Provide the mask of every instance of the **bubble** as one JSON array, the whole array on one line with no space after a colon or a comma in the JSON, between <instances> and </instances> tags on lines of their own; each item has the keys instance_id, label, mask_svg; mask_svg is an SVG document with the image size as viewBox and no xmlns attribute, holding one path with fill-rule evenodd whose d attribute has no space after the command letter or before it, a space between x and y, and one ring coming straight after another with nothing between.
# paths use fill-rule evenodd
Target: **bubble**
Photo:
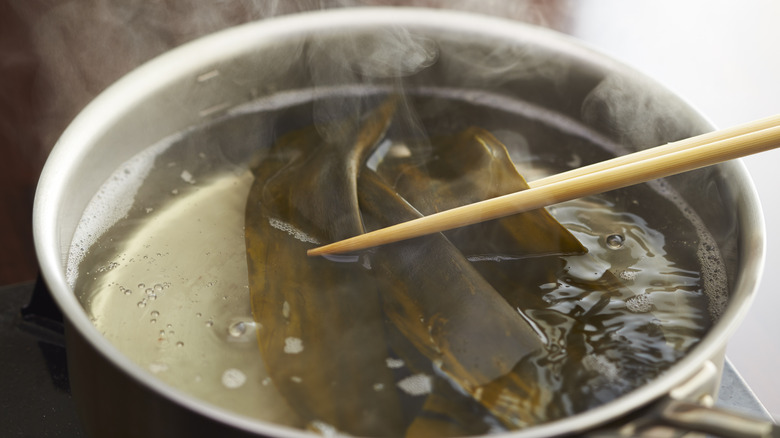
<instances>
[{"instance_id":1,"label":"bubble","mask_svg":"<svg viewBox=\"0 0 780 438\"><path fill-rule=\"evenodd\" d=\"M284 352L288 354L297 354L303 351L304 348L302 340L300 338L292 337L287 337L285 340Z\"/></svg>"},{"instance_id":2,"label":"bubble","mask_svg":"<svg viewBox=\"0 0 780 438\"><path fill-rule=\"evenodd\" d=\"M196 182L192 174L188 171L187 170L183 170L180 175L180 178L185 182L189 184L195 184Z\"/></svg>"},{"instance_id":3,"label":"bubble","mask_svg":"<svg viewBox=\"0 0 780 438\"><path fill-rule=\"evenodd\" d=\"M142 308L144 308L145 307L147 303L146 300L142 300L137 303L137 307Z\"/></svg>"},{"instance_id":4,"label":"bubble","mask_svg":"<svg viewBox=\"0 0 780 438\"><path fill-rule=\"evenodd\" d=\"M302 231L298 229L292 225L283 221L273 218L269 218L269 225L279 230L287 233L299 241L316 244L321 244L318 240Z\"/></svg>"},{"instance_id":5,"label":"bubble","mask_svg":"<svg viewBox=\"0 0 780 438\"><path fill-rule=\"evenodd\" d=\"M144 283L140 283L136 286L140 289L144 289L146 287Z\"/></svg>"},{"instance_id":6,"label":"bubble","mask_svg":"<svg viewBox=\"0 0 780 438\"><path fill-rule=\"evenodd\" d=\"M183 347L184 345L185 344L181 341L180 341L176 343L176 347Z\"/></svg>"},{"instance_id":7,"label":"bubble","mask_svg":"<svg viewBox=\"0 0 780 438\"><path fill-rule=\"evenodd\" d=\"M618 380L620 376L620 370L617 365L602 355L597 354L593 355L588 355L584 357L582 362L584 366L594 371L597 371L600 375L604 377L609 381L614 382Z\"/></svg>"},{"instance_id":8,"label":"bubble","mask_svg":"<svg viewBox=\"0 0 780 438\"><path fill-rule=\"evenodd\" d=\"M616 250L622 248L625 242L625 237L620 234L611 234L606 237L605 242L608 249Z\"/></svg>"},{"instance_id":9,"label":"bubble","mask_svg":"<svg viewBox=\"0 0 780 438\"><path fill-rule=\"evenodd\" d=\"M148 367L151 372L155 374L166 371L169 369L168 365L163 363L150 363Z\"/></svg>"},{"instance_id":10,"label":"bubble","mask_svg":"<svg viewBox=\"0 0 780 438\"><path fill-rule=\"evenodd\" d=\"M245 374L241 371L235 368L231 368L224 371L221 379L224 386L228 388L233 389L237 388L241 386L245 383L247 379Z\"/></svg>"},{"instance_id":11,"label":"bubble","mask_svg":"<svg viewBox=\"0 0 780 438\"><path fill-rule=\"evenodd\" d=\"M700 235L702 241L697 249L697 255L701 264L703 288L708 297L708 310L713 320L718 320L726 307L728 302L729 293L726 285L728 284L725 266L719 250L710 234L704 234L704 229Z\"/></svg>"},{"instance_id":12,"label":"bubble","mask_svg":"<svg viewBox=\"0 0 780 438\"><path fill-rule=\"evenodd\" d=\"M318 434L328 438L333 437L337 437L342 436L337 429L333 426L320 420L315 420L310 423L310 429L312 429Z\"/></svg>"},{"instance_id":13,"label":"bubble","mask_svg":"<svg viewBox=\"0 0 780 438\"><path fill-rule=\"evenodd\" d=\"M634 296L626 300L626 306L628 310L634 313L644 313L648 312L652 310L652 303L651 299L649 295L643 293Z\"/></svg>"},{"instance_id":14,"label":"bubble","mask_svg":"<svg viewBox=\"0 0 780 438\"><path fill-rule=\"evenodd\" d=\"M135 201L135 196L154 165L156 157L184 135L179 133L164 140L152 147L146 149L117 169L89 202L75 231L72 240L75 244L71 245L67 260L66 275L69 286L74 286L79 272L78 267L96 240L121 219L125 217L131 209Z\"/></svg>"},{"instance_id":15,"label":"bubble","mask_svg":"<svg viewBox=\"0 0 780 438\"><path fill-rule=\"evenodd\" d=\"M664 194L678 206L685 217L693 223L700 242L697 248L697 256L701 265L701 276L704 292L708 298L708 310L713 320L717 321L727 306L729 296L729 292L727 287L728 281L722 256L714 239L701 217L688 205L676 191L662 180L656 180L648 183Z\"/></svg>"},{"instance_id":16,"label":"bubble","mask_svg":"<svg viewBox=\"0 0 780 438\"><path fill-rule=\"evenodd\" d=\"M213 320L210 319L204 324L208 327L212 327L214 323Z\"/></svg>"},{"instance_id":17,"label":"bubble","mask_svg":"<svg viewBox=\"0 0 780 438\"><path fill-rule=\"evenodd\" d=\"M242 321L237 321L229 326L228 331L229 335L233 337L239 337L246 333L246 324Z\"/></svg>"},{"instance_id":18,"label":"bubble","mask_svg":"<svg viewBox=\"0 0 780 438\"><path fill-rule=\"evenodd\" d=\"M430 376L423 374L415 374L404 379L398 382L397 386L409 395L418 396L430 394L432 390L432 379Z\"/></svg>"},{"instance_id":19,"label":"bubble","mask_svg":"<svg viewBox=\"0 0 780 438\"><path fill-rule=\"evenodd\" d=\"M119 266L120 265L116 262L109 262L107 265L99 267L97 270L98 273L101 273L109 271Z\"/></svg>"},{"instance_id":20,"label":"bubble","mask_svg":"<svg viewBox=\"0 0 780 438\"><path fill-rule=\"evenodd\" d=\"M625 270L622 271L618 273L619 278L620 278L627 281L633 281L636 279L637 275L637 271Z\"/></svg>"},{"instance_id":21,"label":"bubble","mask_svg":"<svg viewBox=\"0 0 780 438\"><path fill-rule=\"evenodd\" d=\"M158 313L160 312L155 310L150 313L151 316L156 318L157 317L158 317L160 313Z\"/></svg>"},{"instance_id":22,"label":"bubble","mask_svg":"<svg viewBox=\"0 0 780 438\"><path fill-rule=\"evenodd\" d=\"M395 369L400 368L404 366L404 362L402 359L398 359L390 357L386 358L386 364L388 368Z\"/></svg>"},{"instance_id":23,"label":"bubble","mask_svg":"<svg viewBox=\"0 0 780 438\"><path fill-rule=\"evenodd\" d=\"M155 284L153 289L154 289L155 292L159 292L163 290L163 285L161 284Z\"/></svg>"}]
</instances>

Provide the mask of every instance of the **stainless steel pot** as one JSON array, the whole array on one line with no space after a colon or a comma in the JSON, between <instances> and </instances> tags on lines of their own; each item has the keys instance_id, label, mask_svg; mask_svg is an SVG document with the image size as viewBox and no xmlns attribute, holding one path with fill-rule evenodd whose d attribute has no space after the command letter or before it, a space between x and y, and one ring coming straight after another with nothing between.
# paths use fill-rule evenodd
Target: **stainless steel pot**
<instances>
[{"instance_id":1,"label":"stainless steel pot","mask_svg":"<svg viewBox=\"0 0 780 438\"><path fill-rule=\"evenodd\" d=\"M469 14L419 9L362 9L294 15L236 27L185 45L146 64L107 89L78 116L60 138L43 171L35 200L34 225L36 249L45 280L67 319L68 356L73 393L88 432L95 436L303 436L304 432L249 419L211 405L164 384L124 356L95 329L66 280L65 267L72 236L88 202L113 171L139 151L169 135L224 115L227 111L261 96L311 88L318 76L303 53L337 59L355 73L327 78L326 86L354 85L352 81L399 76L418 87L471 89L529 102L537 110L587 127L631 150L654 146L712 129L703 117L667 90L636 72L559 34L513 22ZM682 406L674 401L705 402L715 395L725 343L747 311L761 274L764 250L764 226L756 193L743 165L737 161L668 179L708 225L727 263L729 299L725 311L704 340L671 369L652 382L612 402L582 414L511 434L516 437L545 436L586 432L635 434L647 421L633 421L632 413L650 411L653 421L673 423ZM438 61L429 68L430 57L410 58L405 49L389 54L390 64L365 47L384 45L376 37L390 34L397 40L410 37L425 50L436 49ZM386 70L401 63L403 68ZM624 107L617 112L616 101Z\"/></svg>"}]
</instances>

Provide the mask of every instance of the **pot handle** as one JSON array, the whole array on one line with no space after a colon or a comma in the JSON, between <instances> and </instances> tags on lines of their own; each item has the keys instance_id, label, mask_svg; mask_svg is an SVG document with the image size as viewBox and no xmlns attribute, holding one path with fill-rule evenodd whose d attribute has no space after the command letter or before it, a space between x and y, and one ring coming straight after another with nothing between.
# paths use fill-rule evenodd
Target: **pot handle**
<instances>
[{"instance_id":1,"label":"pot handle","mask_svg":"<svg viewBox=\"0 0 780 438\"><path fill-rule=\"evenodd\" d=\"M626 421L585 434L589 438L681 438L692 432L704 433L708 436L724 438L780 438L780 427L769 420L756 418L725 409L709 407L696 403L667 398L635 413Z\"/></svg>"},{"instance_id":2,"label":"pot handle","mask_svg":"<svg viewBox=\"0 0 780 438\"><path fill-rule=\"evenodd\" d=\"M713 393L713 385L719 384L721 373L718 367L711 361L706 361L698 373L672 391L665 397L631 414L626 418L603 429L589 433L588 438L649 437L663 437L672 438L681 437L691 432L699 432L722 438L780 438L780 426L773 423L771 419L754 417L735 411L712 406L713 400L709 394Z\"/></svg>"},{"instance_id":3,"label":"pot handle","mask_svg":"<svg viewBox=\"0 0 780 438\"><path fill-rule=\"evenodd\" d=\"M725 438L780 438L780 427L768 420L752 417L736 412L715 407L707 407L696 403L673 400L669 400L661 410L659 418L665 424L681 429L706 433Z\"/></svg>"}]
</instances>

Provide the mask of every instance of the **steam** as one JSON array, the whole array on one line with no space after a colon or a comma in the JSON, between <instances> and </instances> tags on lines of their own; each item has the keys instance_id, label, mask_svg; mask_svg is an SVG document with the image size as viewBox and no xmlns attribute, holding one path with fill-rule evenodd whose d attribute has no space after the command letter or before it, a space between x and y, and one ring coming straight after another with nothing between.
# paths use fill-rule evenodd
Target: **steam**
<instances>
[{"instance_id":1,"label":"steam","mask_svg":"<svg viewBox=\"0 0 780 438\"><path fill-rule=\"evenodd\" d=\"M329 71L315 70L315 84L333 75L344 76L348 79L355 79L359 76L370 78L393 78L406 76L416 73L433 64L437 55L437 49L435 43L421 36L412 34L409 30L400 27L393 29L380 29L376 32L342 40L335 48L331 46L332 42L327 39L318 39L312 42L311 61L313 66L327 65Z\"/></svg>"},{"instance_id":2,"label":"steam","mask_svg":"<svg viewBox=\"0 0 780 438\"><path fill-rule=\"evenodd\" d=\"M358 84L371 87L384 85L392 87L397 95L404 96L402 78L419 72L435 63L438 56L438 50L435 42L400 27L389 29L381 29L374 32L356 36L339 35L338 33L311 40L307 51L307 60L311 75L311 80L315 88L341 85ZM332 142L342 142L349 138L350 132L340 132L341 126L333 122L340 118L360 119L366 99L355 99L355 96L343 96L321 101L315 101L313 119L324 138ZM406 105L401 105L399 117L408 122L409 129L417 129L414 115Z\"/></svg>"},{"instance_id":3,"label":"steam","mask_svg":"<svg viewBox=\"0 0 780 438\"><path fill-rule=\"evenodd\" d=\"M582 119L588 124L603 132L612 134L616 140L629 146L633 149L657 146L669 141L685 138L700 134L708 130L706 125L693 123L690 119L690 109L679 98L636 73L624 72L620 75L613 75L603 79L588 95L582 103Z\"/></svg>"},{"instance_id":4,"label":"steam","mask_svg":"<svg viewBox=\"0 0 780 438\"><path fill-rule=\"evenodd\" d=\"M621 147L628 146L628 150L615 150L617 155L633 150L656 146L672 141L701 134L710 129L705 122L692 120L690 108L676 96L636 73L623 72L623 74L605 77L588 95L582 103L582 119L589 125L614 138ZM708 310L713 321L718 321L728 302L728 286L730 275L724 262L724 255L736 252L727 242L722 252L714 236L698 213L703 208L693 208L685 198L671 185L663 179L646 183L674 204L695 227L698 240L697 255L700 265L704 292L708 298ZM702 199L716 200L721 196L713 181L707 179L700 174L688 174L687 187L696 187ZM729 215L713 212L723 224L734 220ZM736 225L732 222L731 226L725 226L730 231Z\"/></svg>"},{"instance_id":5,"label":"steam","mask_svg":"<svg viewBox=\"0 0 780 438\"><path fill-rule=\"evenodd\" d=\"M504 17L560 29L566 26L565 1L445 0L226 0L207 2L196 0L75 0L64 2L46 2L22 0L7 0L12 12L19 16L23 28L27 30L17 47L23 47L31 62L24 67L35 66L34 80L27 74L18 84L24 91L13 95L0 95L0 99L13 101L0 103L1 108L18 108L20 96L29 99L31 123L27 135L38 139L41 162L64 128L87 103L109 85L137 66L164 52L193 39L234 25L276 16L323 9L371 6L405 6L450 9ZM358 77L364 82L377 83L380 78L403 77L426 67L433 57L429 44L402 30L393 30L382 36L355 42L331 54L330 67L338 65L338 56L364 57L364 62L350 63L348 68L316 71L313 75L324 83ZM501 69L515 71L515 66L497 65L487 58L482 64L497 74L503 74ZM506 59L510 54L497 51L495 60ZM318 117L327 117L326 111L320 108ZM320 57L312 47L311 57ZM12 59L8 53L2 53L4 59Z\"/></svg>"}]
</instances>

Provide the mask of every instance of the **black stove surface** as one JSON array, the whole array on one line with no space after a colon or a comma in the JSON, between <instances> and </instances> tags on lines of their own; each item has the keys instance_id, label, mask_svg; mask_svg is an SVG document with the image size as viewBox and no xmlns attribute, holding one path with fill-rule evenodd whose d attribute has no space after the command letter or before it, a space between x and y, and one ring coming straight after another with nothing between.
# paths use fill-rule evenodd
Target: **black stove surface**
<instances>
[{"instance_id":1,"label":"black stove surface","mask_svg":"<svg viewBox=\"0 0 780 438\"><path fill-rule=\"evenodd\" d=\"M2 364L0 368L0 430L3 436L12 437L84 437L70 390L61 317L51 301L47 303L40 285L35 297L44 303L31 303L35 282L0 288L0 356ZM23 317L23 308L29 309Z\"/></svg>"},{"instance_id":2,"label":"black stove surface","mask_svg":"<svg viewBox=\"0 0 780 438\"><path fill-rule=\"evenodd\" d=\"M70 390L61 316L41 281L10 286L0 287L0 371L0 433L5 437L84 437ZM772 419L763 406L727 359L722 378L719 399L717 405L751 414L760 418Z\"/></svg>"}]
</instances>

